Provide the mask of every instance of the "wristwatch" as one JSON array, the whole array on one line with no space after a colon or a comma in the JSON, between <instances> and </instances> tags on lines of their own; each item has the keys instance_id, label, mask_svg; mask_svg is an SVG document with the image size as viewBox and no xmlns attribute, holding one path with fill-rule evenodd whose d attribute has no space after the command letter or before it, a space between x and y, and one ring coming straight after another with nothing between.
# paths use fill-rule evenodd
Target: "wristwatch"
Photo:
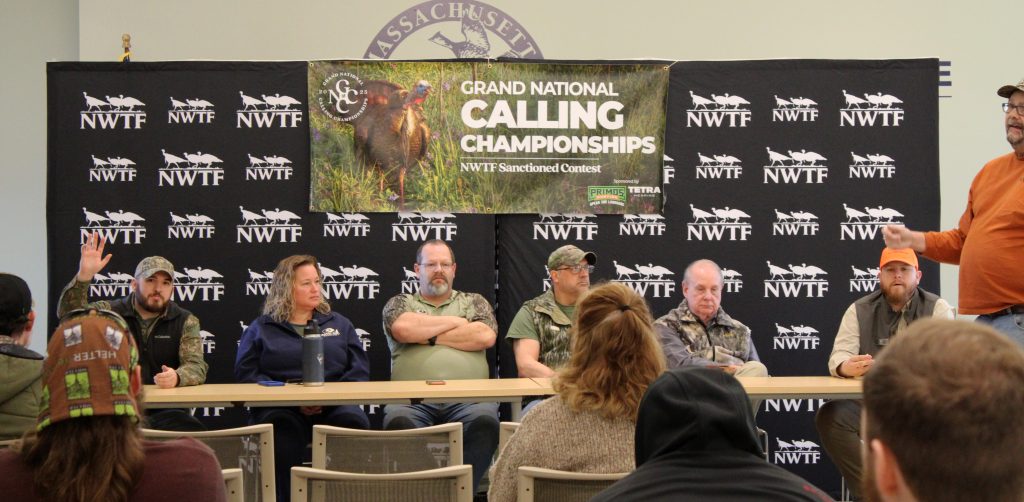
<instances>
[{"instance_id":1,"label":"wristwatch","mask_svg":"<svg viewBox=\"0 0 1024 502\"><path fill-rule=\"evenodd\" d=\"M434 336L430 338L429 337L428 342L429 346L436 346L437 336Z\"/></svg>"}]
</instances>

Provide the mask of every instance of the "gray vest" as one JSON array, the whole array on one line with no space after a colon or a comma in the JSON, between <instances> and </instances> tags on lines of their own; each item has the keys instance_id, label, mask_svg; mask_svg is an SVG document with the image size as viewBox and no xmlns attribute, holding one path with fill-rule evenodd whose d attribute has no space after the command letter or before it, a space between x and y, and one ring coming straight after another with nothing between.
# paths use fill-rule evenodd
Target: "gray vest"
<instances>
[{"instance_id":1,"label":"gray vest","mask_svg":"<svg viewBox=\"0 0 1024 502\"><path fill-rule=\"evenodd\" d=\"M854 302L860 333L860 354L869 354L874 355L889 343L891 337L895 335L901 319L905 319L907 325L920 318L931 316L939 297L918 287L909 304L902 312L893 312L881 289L874 292Z\"/></svg>"}]
</instances>

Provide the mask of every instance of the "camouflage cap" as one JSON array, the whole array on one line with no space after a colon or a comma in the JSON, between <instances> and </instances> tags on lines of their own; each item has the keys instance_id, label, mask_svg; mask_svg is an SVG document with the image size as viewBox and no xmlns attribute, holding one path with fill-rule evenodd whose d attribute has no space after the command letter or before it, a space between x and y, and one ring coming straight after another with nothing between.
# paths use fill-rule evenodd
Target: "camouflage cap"
<instances>
[{"instance_id":1,"label":"camouflage cap","mask_svg":"<svg viewBox=\"0 0 1024 502\"><path fill-rule=\"evenodd\" d=\"M565 245L552 252L548 259L547 266L549 270L553 270L561 266L572 266L578 264L581 260L585 259L590 266L596 264L596 255L592 252L586 252L573 245Z\"/></svg>"},{"instance_id":2,"label":"camouflage cap","mask_svg":"<svg viewBox=\"0 0 1024 502\"><path fill-rule=\"evenodd\" d=\"M172 263L168 260L160 256L152 256L142 259L137 266L134 276L136 279L143 278L143 279L151 277L159 272L165 272L171 277L172 282L174 278L174 268Z\"/></svg>"},{"instance_id":3,"label":"camouflage cap","mask_svg":"<svg viewBox=\"0 0 1024 502\"><path fill-rule=\"evenodd\" d=\"M1014 92L1020 91L1024 92L1024 78L1016 84L1008 84L1003 86L998 89L997 94L1001 97L1005 98L1009 98Z\"/></svg>"}]
</instances>

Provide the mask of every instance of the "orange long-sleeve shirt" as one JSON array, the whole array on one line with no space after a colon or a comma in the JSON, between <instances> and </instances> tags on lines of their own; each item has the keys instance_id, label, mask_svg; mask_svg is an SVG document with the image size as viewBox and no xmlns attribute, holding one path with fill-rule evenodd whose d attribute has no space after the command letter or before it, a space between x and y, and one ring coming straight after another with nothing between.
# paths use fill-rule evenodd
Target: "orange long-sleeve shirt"
<instances>
[{"instance_id":1,"label":"orange long-sleeve shirt","mask_svg":"<svg viewBox=\"0 0 1024 502\"><path fill-rule=\"evenodd\" d=\"M926 248L922 255L939 262L959 264L959 313L964 314L982 314L991 313L1013 305L1024 304L1024 162L1012 153L990 160L977 175L971 185L966 209L961 217L957 228L942 232L927 232L925 236Z\"/></svg>"}]
</instances>

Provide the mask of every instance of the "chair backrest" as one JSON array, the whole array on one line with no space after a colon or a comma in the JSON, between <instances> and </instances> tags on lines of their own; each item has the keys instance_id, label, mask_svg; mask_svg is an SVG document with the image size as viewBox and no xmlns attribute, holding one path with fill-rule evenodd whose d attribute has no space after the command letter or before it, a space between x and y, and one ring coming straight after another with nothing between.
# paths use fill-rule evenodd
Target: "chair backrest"
<instances>
[{"instance_id":1,"label":"chair backrest","mask_svg":"<svg viewBox=\"0 0 1024 502\"><path fill-rule=\"evenodd\" d=\"M271 502L275 500L274 454L273 427L270 423L223 430L187 432L143 429L144 436L150 439L161 439L166 440L184 437L191 437L209 446L214 452L222 468L239 467L242 471L242 475L244 500L248 502Z\"/></svg>"},{"instance_id":2,"label":"chair backrest","mask_svg":"<svg viewBox=\"0 0 1024 502\"><path fill-rule=\"evenodd\" d=\"M517 502L544 502L548 501L571 502L586 502L592 497L629 473L586 473L572 472L525 466L520 466L518 470L517 488L518 492Z\"/></svg>"},{"instance_id":3,"label":"chair backrest","mask_svg":"<svg viewBox=\"0 0 1024 502\"><path fill-rule=\"evenodd\" d=\"M291 502L372 502L391 501L414 502L473 502L471 465L459 465L414 472L379 474L351 473L301 467L292 467L291 472Z\"/></svg>"},{"instance_id":4,"label":"chair backrest","mask_svg":"<svg viewBox=\"0 0 1024 502\"><path fill-rule=\"evenodd\" d=\"M508 441L519 426L521 422L500 422L499 427L499 437L498 452L500 455Z\"/></svg>"},{"instance_id":5,"label":"chair backrest","mask_svg":"<svg viewBox=\"0 0 1024 502\"><path fill-rule=\"evenodd\" d=\"M312 468L355 473L375 473L379 474L420 471L463 464L462 423L455 422L436 426L402 430L361 430L319 425L314 426L312 441Z\"/></svg>"},{"instance_id":6,"label":"chair backrest","mask_svg":"<svg viewBox=\"0 0 1024 502\"><path fill-rule=\"evenodd\" d=\"M0 450L9 448L11 447L21 439L10 439L12 440L8 440L0 441Z\"/></svg>"},{"instance_id":7,"label":"chair backrest","mask_svg":"<svg viewBox=\"0 0 1024 502\"><path fill-rule=\"evenodd\" d=\"M222 469L222 474L224 479L227 498L226 498L227 502L243 502L244 500L242 470L239 468L232 468L228 469Z\"/></svg>"}]
</instances>

